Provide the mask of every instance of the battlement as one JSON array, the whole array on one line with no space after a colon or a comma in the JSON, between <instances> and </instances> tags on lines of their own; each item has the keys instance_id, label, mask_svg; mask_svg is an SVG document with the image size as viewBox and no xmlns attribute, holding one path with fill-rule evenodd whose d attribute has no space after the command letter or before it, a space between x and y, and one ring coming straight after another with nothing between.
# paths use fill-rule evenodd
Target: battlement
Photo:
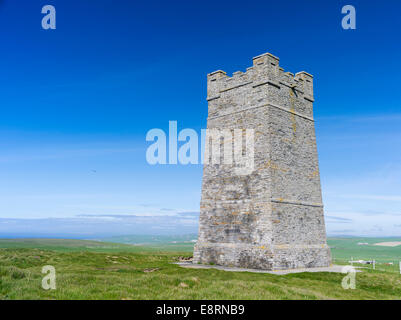
<instances>
[{"instance_id":1,"label":"battlement","mask_svg":"<svg viewBox=\"0 0 401 320\"><path fill-rule=\"evenodd\" d=\"M299 93L304 95L312 101L313 101L313 76L307 72L303 71L294 74L290 72L285 72L284 69L279 66L279 58L269 53L265 53L253 58L253 66L246 69L246 72L238 71L234 72L230 78L225 71L219 70L208 74L207 78L208 90L208 101L217 97L223 92L250 84L252 84L254 88L262 84L268 83L275 86L280 89L283 86L291 88Z\"/></svg>"}]
</instances>

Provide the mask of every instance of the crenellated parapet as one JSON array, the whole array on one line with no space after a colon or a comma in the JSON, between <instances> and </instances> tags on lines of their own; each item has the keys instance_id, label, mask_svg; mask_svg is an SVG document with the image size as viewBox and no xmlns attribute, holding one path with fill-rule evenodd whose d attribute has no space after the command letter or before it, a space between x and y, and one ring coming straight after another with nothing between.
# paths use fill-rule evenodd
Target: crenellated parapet
<instances>
[{"instance_id":1,"label":"crenellated parapet","mask_svg":"<svg viewBox=\"0 0 401 320\"><path fill-rule=\"evenodd\" d=\"M221 116L229 113L236 112L249 108L260 106L262 104L270 104L287 109L304 116L313 119L313 76L305 71L298 72L294 75L293 73L284 71L279 64L279 58L269 53L266 53L253 58L253 66L246 69L246 72L237 71L233 73L231 77L221 70L210 73L207 77L207 99L209 102L209 117ZM235 104L231 103L235 96Z\"/></svg>"},{"instance_id":2,"label":"crenellated parapet","mask_svg":"<svg viewBox=\"0 0 401 320\"><path fill-rule=\"evenodd\" d=\"M290 72L285 72L284 69L279 66L279 58L269 53L266 53L253 58L253 66L248 68L245 72L240 71L234 72L232 76L228 76L226 72L219 70L208 74L208 99L218 96L221 91L226 91L244 85L251 83L258 82L262 83L270 80L274 84L281 87L281 85L293 88L309 97L313 98L313 76L307 72L303 71L294 74Z\"/></svg>"}]
</instances>

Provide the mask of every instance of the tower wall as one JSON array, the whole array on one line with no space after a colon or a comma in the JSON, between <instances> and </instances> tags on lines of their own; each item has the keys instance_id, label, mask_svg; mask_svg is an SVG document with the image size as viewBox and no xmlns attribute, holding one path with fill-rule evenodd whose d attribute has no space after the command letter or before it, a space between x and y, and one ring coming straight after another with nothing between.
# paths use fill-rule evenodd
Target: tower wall
<instances>
[{"instance_id":1,"label":"tower wall","mask_svg":"<svg viewBox=\"0 0 401 320\"><path fill-rule=\"evenodd\" d=\"M233 165L225 164L223 160L218 164L209 163L204 165L200 213L199 236L194 252L194 263L215 264L248 268L271 269L279 269L326 266L330 265L330 253L326 240L313 115L313 77L304 71L294 75L279 68L279 58L267 53L253 58L253 65L245 73L236 72L229 78L224 71L217 71L208 75L208 114L207 129L254 129L254 166L252 171L246 174L238 174Z\"/></svg>"}]
</instances>

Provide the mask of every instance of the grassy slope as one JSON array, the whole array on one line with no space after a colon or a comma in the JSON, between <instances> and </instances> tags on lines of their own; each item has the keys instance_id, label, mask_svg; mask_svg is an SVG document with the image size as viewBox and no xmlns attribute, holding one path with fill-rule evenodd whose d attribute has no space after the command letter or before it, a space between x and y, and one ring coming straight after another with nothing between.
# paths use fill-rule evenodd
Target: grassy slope
<instances>
[{"instance_id":1,"label":"grassy slope","mask_svg":"<svg viewBox=\"0 0 401 320\"><path fill-rule=\"evenodd\" d=\"M28 249L54 250L60 252L80 252L84 251L99 252L142 252L144 248L140 246L117 243L106 242L87 240L59 239L34 239L0 239L0 248L15 249L19 249L23 248ZM147 251L158 251L157 247L152 247L148 246Z\"/></svg>"},{"instance_id":2,"label":"grassy slope","mask_svg":"<svg viewBox=\"0 0 401 320\"><path fill-rule=\"evenodd\" d=\"M107 238L101 239L102 241L106 241L115 243L134 244L154 248L160 250L193 252L194 242L190 240L198 239L196 234L188 234L186 235L175 235L165 236L161 235L157 236L147 235L132 235L118 236Z\"/></svg>"},{"instance_id":3,"label":"grassy slope","mask_svg":"<svg viewBox=\"0 0 401 320\"><path fill-rule=\"evenodd\" d=\"M263 274L228 272L210 269L206 270L184 269L171 263L181 255L190 255L190 253L159 251L145 247L140 247L73 240L41 240L33 242L26 240L0 240L0 248L8 245L9 249L0 249L0 299L7 299L401 299L401 275L394 273L367 270L357 274L357 290L344 290L341 286L342 274L330 273L305 273L282 276ZM41 288L41 268L45 265L54 265L57 273L57 290L46 291ZM160 268L152 272L143 272L149 268Z\"/></svg>"},{"instance_id":4,"label":"grassy slope","mask_svg":"<svg viewBox=\"0 0 401 320\"><path fill-rule=\"evenodd\" d=\"M368 260L374 259L379 262L397 262L401 261L401 246L392 247L376 246L373 244L381 242L400 241L400 238L353 238L341 239L333 238L328 240L333 257L337 260L349 260L352 258L355 260L359 259ZM359 242L365 243L363 242L369 243L369 245L358 245Z\"/></svg>"},{"instance_id":5,"label":"grassy slope","mask_svg":"<svg viewBox=\"0 0 401 320\"><path fill-rule=\"evenodd\" d=\"M144 244L132 244L85 240L61 239L36 239L0 239L0 248L33 248L31 249L37 248L45 250L68 251L89 251L112 252L118 251L141 252L145 249L147 251L178 251L192 253L193 251L193 243L183 242L171 243L151 242Z\"/></svg>"}]
</instances>

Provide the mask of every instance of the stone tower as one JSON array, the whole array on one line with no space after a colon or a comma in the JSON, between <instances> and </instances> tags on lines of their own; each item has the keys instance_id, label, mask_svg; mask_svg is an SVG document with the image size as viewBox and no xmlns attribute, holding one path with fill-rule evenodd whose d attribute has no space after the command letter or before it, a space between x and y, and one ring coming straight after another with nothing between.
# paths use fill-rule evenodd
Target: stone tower
<instances>
[{"instance_id":1,"label":"stone tower","mask_svg":"<svg viewBox=\"0 0 401 320\"><path fill-rule=\"evenodd\" d=\"M199 237L194 250L194 263L211 264L247 268L268 269L266 270L329 266L331 262L330 251L327 245L321 191L313 114L313 76L305 72L300 72L294 75L283 70L279 65L279 59L268 52L253 58L253 65L244 72L235 72L231 78L222 70L208 74L207 83L208 116L207 129L253 129L254 153L254 165L251 173L238 175L233 165L204 164L200 213Z\"/></svg>"}]
</instances>

